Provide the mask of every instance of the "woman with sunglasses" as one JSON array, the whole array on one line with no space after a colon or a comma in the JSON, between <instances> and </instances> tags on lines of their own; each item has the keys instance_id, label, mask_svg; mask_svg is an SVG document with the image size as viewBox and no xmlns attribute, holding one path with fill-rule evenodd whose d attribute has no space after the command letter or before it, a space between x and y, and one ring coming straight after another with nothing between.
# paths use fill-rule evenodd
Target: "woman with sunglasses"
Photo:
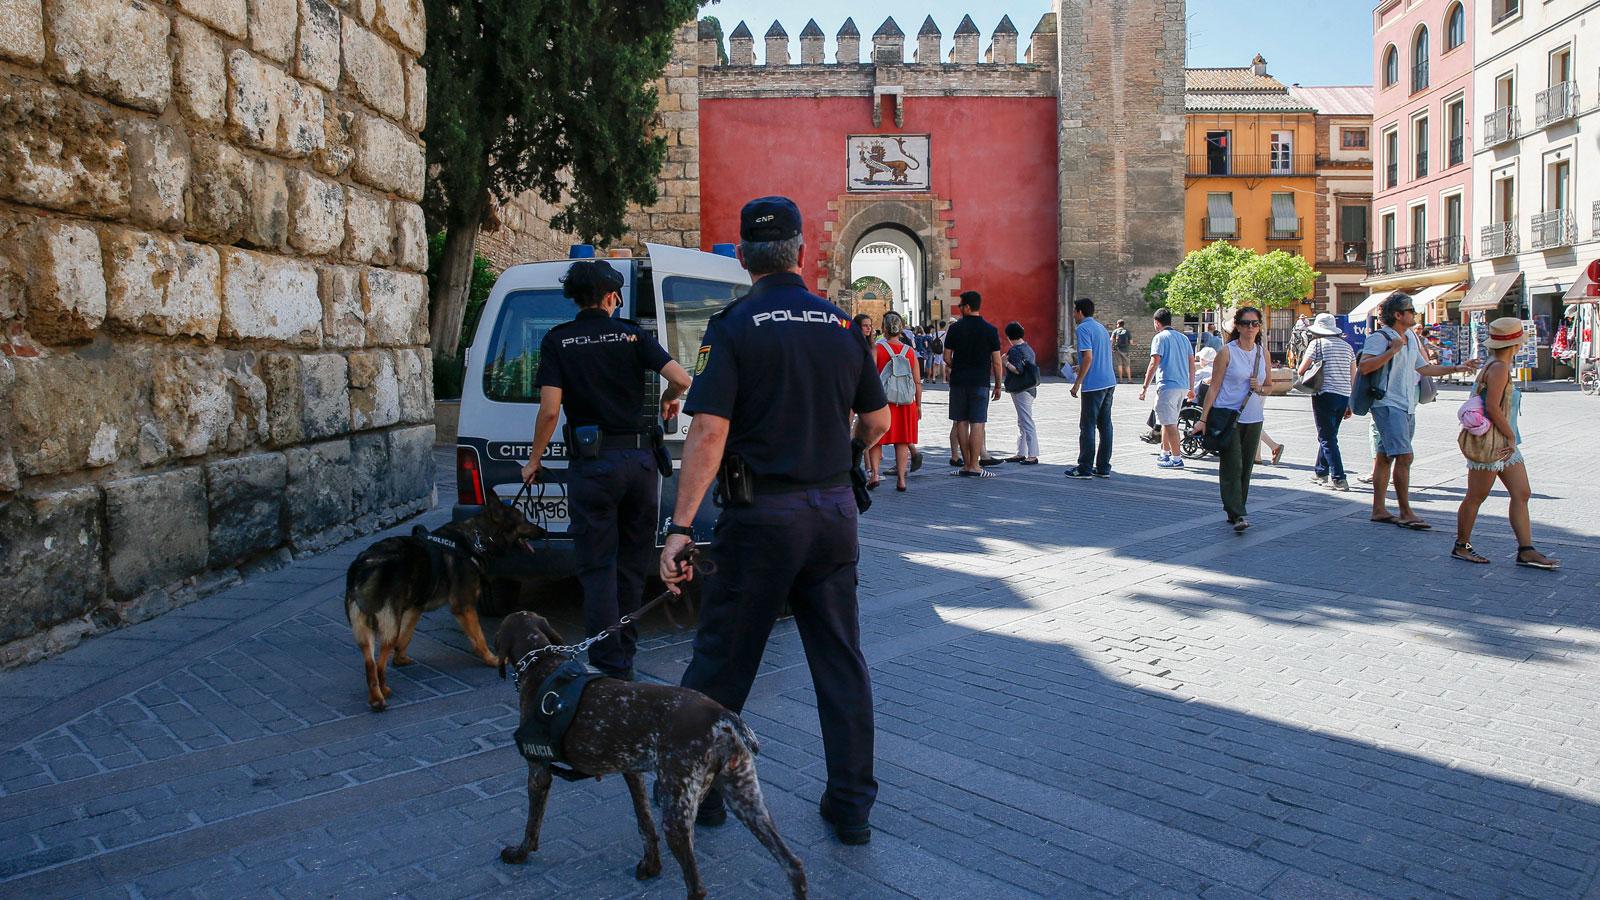
<instances>
[{"instance_id":1,"label":"woman with sunglasses","mask_svg":"<svg viewBox=\"0 0 1600 900\"><path fill-rule=\"evenodd\" d=\"M1232 331L1235 337L1217 355L1213 365L1212 387L1207 392L1197 429L1204 431L1214 406L1239 412L1234 437L1221 449L1219 471L1220 493L1229 522L1240 535L1250 527L1246 514L1249 486L1259 447L1264 421L1264 393L1268 368L1261 340L1262 314L1257 308L1245 306L1234 312Z\"/></svg>"}]
</instances>

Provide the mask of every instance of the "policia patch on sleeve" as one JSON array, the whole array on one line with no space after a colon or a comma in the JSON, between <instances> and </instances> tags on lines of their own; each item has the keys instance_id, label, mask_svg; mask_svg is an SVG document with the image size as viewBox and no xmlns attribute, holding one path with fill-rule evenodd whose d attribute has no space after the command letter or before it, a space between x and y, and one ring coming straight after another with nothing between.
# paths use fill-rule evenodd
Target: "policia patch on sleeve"
<instances>
[{"instance_id":1,"label":"policia patch on sleeve","mask_svg":"<svg viewBox=\"0 0 1600 900\"><path fill-rule=\"evenodd\" d=\"M693 374L697 376L703 373L708 363L712 348L708 344L699 348L694 365Z\"/></svg>"}]
</instances>

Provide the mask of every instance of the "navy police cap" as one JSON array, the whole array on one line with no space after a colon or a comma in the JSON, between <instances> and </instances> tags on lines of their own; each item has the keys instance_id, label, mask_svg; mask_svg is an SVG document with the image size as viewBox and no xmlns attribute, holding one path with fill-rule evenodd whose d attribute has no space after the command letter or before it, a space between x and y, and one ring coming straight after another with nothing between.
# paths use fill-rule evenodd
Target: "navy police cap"
<instances>
[{"instance_id":1,"label":"navy police cap","mask_svg":"<svg viewBox=\"0 0 1600 900\"><path fill-rule=\"evenodd\" d=\"M780 196L769 196L751 200L744 205L740 219L740 236L742 240L753 242L770 242L786 240L801 235L802 217L796 205L789 198Z\"/></svg>"}]
</instances>

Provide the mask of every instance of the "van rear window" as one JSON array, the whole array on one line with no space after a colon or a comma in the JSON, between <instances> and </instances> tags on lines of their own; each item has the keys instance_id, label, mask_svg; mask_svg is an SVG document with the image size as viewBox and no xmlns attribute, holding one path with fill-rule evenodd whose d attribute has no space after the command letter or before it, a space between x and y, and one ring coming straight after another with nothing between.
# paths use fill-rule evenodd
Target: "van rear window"
<instances>
[{"instance_id":1,"label":"van rear window","mask_svg":"<svg viewBox=\"0 0 1600 900\"><path fill-rule=\"evenodd\" d=\"M537 403L539 398L535 382L539 364L541 342L546 333L555 326L572 319L575 309L559 288L519 291L508 294L502 306L486 355L483 379L484 394L489 400L514 403Z\"/></svg>"},{"instance_id":2,"label":"van rear window","mask_svg":"<svg viewBox=\"0 0 1600 900\"><path fill-rule=\"evenodd\" d=\"M669 276L663 280L663 301L667 322L665 346L669 353L682 364L692 366L711 316L748 292L749 286L682 276Z\"/></svg>"}]
</instances>

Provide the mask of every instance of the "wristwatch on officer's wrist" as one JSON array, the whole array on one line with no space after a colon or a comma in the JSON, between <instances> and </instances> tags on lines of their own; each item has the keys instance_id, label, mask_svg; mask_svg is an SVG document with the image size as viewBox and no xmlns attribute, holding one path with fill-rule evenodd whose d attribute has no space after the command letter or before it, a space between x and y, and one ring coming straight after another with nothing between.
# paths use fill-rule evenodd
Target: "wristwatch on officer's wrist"
<instances>
[{"instance_id":1,"label":"wristwatch on officer's wrist","mask_svg":"<svg viewBox=\"0 0 1600 900\"><path fill-rule=\"evenodd\" d=\"M666 534L670 536L675 535L679 535L693 538L694 532L692 526L679 525L669 522L666 529Z\"/></svg>"}]
</instances>

